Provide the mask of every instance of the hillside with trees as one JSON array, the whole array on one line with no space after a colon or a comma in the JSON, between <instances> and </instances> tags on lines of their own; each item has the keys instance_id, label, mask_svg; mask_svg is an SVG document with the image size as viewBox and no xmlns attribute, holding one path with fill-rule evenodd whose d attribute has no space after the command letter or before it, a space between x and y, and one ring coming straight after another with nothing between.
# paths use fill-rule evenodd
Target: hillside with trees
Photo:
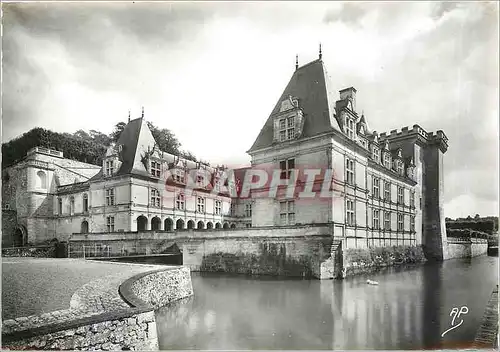
<instances>
[{"instance_id":1,"label":"hillside with trees","mask_svg":"<svg viewBox=\"0 0 500 352\"><path fill-rule=\"evenodd\" d=\"M60 133L42 128L34 128L17 138L2 144L2 167L7 167L23 159L29 150L38 146L54 149L63 152L65 157L70 159L97 165L102 165L102 159L107 149L112 143L117 141L126 124L124 121L116 124L114 129L110 136L95 130L85 131L80 129L74 133ZM160 149L168 153L179 155L189 160L197 161L196 157L191 153L181 149L181 144L173 133L169 130L165 128L160 128L156 126L151 122L147 122L150 129Z\"/></svg>"}]
</instances>

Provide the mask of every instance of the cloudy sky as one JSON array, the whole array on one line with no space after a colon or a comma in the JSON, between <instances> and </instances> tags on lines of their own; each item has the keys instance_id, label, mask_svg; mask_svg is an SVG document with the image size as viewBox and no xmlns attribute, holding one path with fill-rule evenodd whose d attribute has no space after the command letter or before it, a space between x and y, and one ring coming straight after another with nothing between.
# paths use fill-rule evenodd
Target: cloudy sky
<instances>
[{"instance_id":1,"label":"cloudy sky","mask_svg":"<svg viewBox=\"0 0 500 352\"><path fill-rule=\"evenodd\" d=\"M472 214L493 215L498 214L498 7L496 3L411 3L407 2L375 3L137 3L69 3L3 4L3 140L7 141L37 126L63 132L94 129L109 133L117 122L126 121L129 109L136 118L144 105L146 119L173 131L186 149L205 160L238 165L250 162L246 154L294 71L296 53L301 65L317 58L319 42L323 45L323 58L336 91L352 85L357 88L357 107L366 114L370 129L382 132L418 123L428 131L443 129L451 141L445 159L445 215L454 217Z\"/></svg>"}]
</instances>

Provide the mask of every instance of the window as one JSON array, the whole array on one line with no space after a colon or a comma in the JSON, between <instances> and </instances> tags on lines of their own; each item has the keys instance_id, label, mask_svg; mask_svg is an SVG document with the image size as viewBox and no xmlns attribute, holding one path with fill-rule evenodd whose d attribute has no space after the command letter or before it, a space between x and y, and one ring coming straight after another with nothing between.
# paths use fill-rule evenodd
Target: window
<instances>
[{"instance_id":1,"label":"window","mask_svg":"<svg viewBox=\"0 0 500 352\"><path fill-rule=\"evenodd\" d=\"M180 193L179 193L176 198L176 208L180 210L184 210L185 206L185 201L184 194Z\"/></svg>"},{"instance_id":2,"label":"window","mask_svg":"<svg viewBox=\"0 0 500 352\"><path fill-rule=\"evenodd\" d=\"M390 169L391 167L391 157L389 153L390 152L384 152L384 166Z\"/></svg>"},{"instance_id":3,"label":"window","mask_svg":"<svg viewBox=\"0 0 500 352\"><path fill-rule=\"evenodd\" d=\"M384 182L384 199L387 201L391 201L391 186L390 182L386 182L388 181Z\"/></svg>"},{"instance_id":4,"label":"window","mask_svg":"<svg viewBox=\"0 0 500 352\"><path fill-rule=\"evenodd\" d=\"M156 207L160 207L160 195L158 190L156 189L151 189L151 206Z\"/></svg>"},{"instance_id":5,"label":"window","mask_svg":"<svg viewBox=\"0 0 500 352\"><path fill-rule=\"evenodd\" d=\"M279 124L279 138L280 142L293 139L295 138L295 119L292 115L291 117L285 118L280 119Z\"/></svg>"},{"instance_id":6,"label":"window","mask_svg":"<svg viewBox=\"0 0 500 352\"><path fill-rule=\"evenodd\" d=\"M155 177L160 177L160 173L161 167L160 163L155 161L151 161L151 165L150 169L151 171L151 175Z\"/></svg>"},{"instance_id":7,"label":"window","mask_svg":"<svg viewBox=\"0 0 500 352\"><path fill-rule=\"evenodd\" d=\"M220 215L221 213L221 201L217 200L215 202L215 213L216 215Z\"/></svg>"},{"instance_id":8,"label":"window","mask_svg":"<svg viewBox=\"0 0 500 352\"><path fill-rule=\"evenodd\" d=\"M404 174L403 169L403 163L402 161L398 161L397 164L397 173L401 175L403 175Z\"/></svg>"},{"instance_id":9,"label":"window","mask_svg":"<svg viewBox=\"0 0 500 352\"><path fill-rule=\"evenodd\" d=\"M404 229L404 215L400 213L398 213L397 216L397 230L399 231L403 231Z\"/></svg>"},{"instance_id":10,"label":"window","mask_svg":"<svg viewBox=\"0 0 500 352\"><path fill-rule=\"evenodd\" d=\"M389 211L385 211L384 214L384 229L387 230L391 230L391 213Z\"/></svg>"},{"instance_id":11,"label":"window","mask_svg":"<svg viewBox=\"0 0 500 352\"><path fill-rule=\"evenodd\" d=\"M404 205L404 188L399 186L398 187L398 193L397 200L398 204L403 205Z\"/></svg>"},{"instance_id":12,"label":"window","mask_svg":"<svg viewBox=\"0 0 500 352\"><path fill-rule=\"evenodd\" d=\"M376 163L380 163L380 149L376 147L373 147L372 157L373 159Z\"/></svg>"},{"instance_id":13,"label":"window","mask_svg":"<svg viewBox=\"0 0 500 352\"><path fill-rule=\"evenodd\" d=\"M177 182L181 183L185 183L185 171L181 169L175 169L174 180Z\"/></svg>"},{"instance_id":14,"label":"window","mask_svg":"<svg viewBox=\"0 0 500 352\"><path fill-rule=\"evenodd\" d=\"M206 212L205 211L205 198L201 197L197 197L197 212L202 213Z\"/></svg>"},{"instance_id":15,"label":"window","mask_svg":"<svg viewBox=\"0 0 500 352\"><path fill-rule=\"evenodd\" d=\"M295 207L294 201L281 201L280 204L280 217L281 225L291 225L295 223L295 211L294 207Z\"/></svg>"},{"instance_id":16,"label":"window","mask_svg":"<svg viewBox=\"0 0 500 352\"><path fill-rule=\"evenodd\" d=\"M248 228L252 227L251 223L246 223L246 228Z\"/></svg>"},{"instance_id":17,"label":"window","mask_svg":"<svg viewBox=\"0 0 500 352\"><path fill-rule=\"evenodd\" d=\"M62 215L63 213L63 203L62 198L59 198L58 201L58 211L59 215Z\"/></svg>"},{"instance_id":18,"label":"window","mask_svg":"<svg viewBox=\"0 0 500 352\"><path fill-rule=\"evenodd\" d=\"M251 203L247 203L246 205L245 203L245 216L247 217L251 217L252 215L252 205Z\"/></svg>"},{"instance_id":19,"label":"window","mask_svg":"<svg viewBox=\"0 0 500 352\"><path fill-rule=\"evenodd\" d=\"M83 212L88 212L88 194L84 194L83 197Z\"/></svg>"},{"instance_id":20,"label":"window","mask_svg":"<svg viewBox=\"0 0 500 352\"><path fill-rule=\"evenodd\" d=\"M355 222L355 216L354 205L354 201L352 200L347 199L346 202L346 224L349 226L354 226Z\"/></svg>"},{"instance_id":21,"label":"window","mask_svg":"<svg viewBox=\"0 0 500 352\"><path fill-rule=\"evenodd\" d=\"M114 161L112 160L108 160L110 161L106 161L105 166L106 164L106 175L109 176L113 175L114 171Z\"/></svg>"},{"instance_id":22,"label":"window","mask_svg":"<svg viewBox=\"0 0 500 352\"><path fill-rule=\"evenodd\" d=\"M74 196L71 196L70 199L70 206L69 211L70 215L73 215L75 210L75 201Z\"/></svg>"},{"instance_id":23,"label":"window","mask_svg":"<svg viewBox=\"0 0 500 352\"><path fill-rule=\"evenodd\" d=\"M106 205L110 206L115 204L115 198L114 189L106 189Z\"/></svg>"},{"instance_id":24,"label":"window","mask_svg":"<svg viewBox=\"0 0 500 352\"><path fill-rule=\"evenodd\" d=\"M416 192L412 191L410 193L410 206L414 208L415 206L415 193Z\"/></svg>"},{"instance_id":25,"label":"window","mask_svg":"<svg viewBox=\"0 0 500 352\"><path fill-rule=\"evenodd\" d=\"M233 216L235 215L236 207L234 203L233 202L230 206L230 215Z\"/></svg>"},{"instance_id":26,"label":"window","mask_svg":"<svg viewBox=\"0 0 500 352\"><path fill-rule=\"evenodd\" d=\"M380 211L378 209L374 209L373 212L373 229L379 229L380 227Z\"/></svg>"},{"instance_id":27,"label":"window","mask_svg":"<svg viewBox=\"0 0 500 352\"><path fill-rule=\"evenodd\" d=\"M204 187L204 176L202 175L197 175L196 182L197 186L200 187Z\"/></svg>"},{"instance_id":28,"label":"window","mask_svg":"<svg viewBox=\"0 0 500 352\"><path fill-rule=\"evenodd\" d=\"M48 188L47 187L47 180L45 172L41 171L38 171L37 174L38 178L38 182L39 188L44 189Z\"/></svg>"},{"instance_id":29,"label":"window","mask_svg":"<svg viewBox=\"0 0 500 352\"><path fill-rule=\"evenodd\" d=\"M115 223L114 220L115 220L113 216L108 216L107 219L107 231L110 232L114 232L114 227Z\"/></svg>"},{"instance_id":30,"label":"window","mask_svg":"<svg viewBox=\"0 0 500 352\"><path fill-rule=\"evenodd\" d=\"M378 199L379 197L380 199L380 179L376 177L373 177L373 197Z\"/></svg>"},{"instance_id":31,"label":"window","mask_svg":"<svg viewBox=\"0 0 500 352\"><path fill-rule=\"evenodd\" d=\"M354 185L354 160L352 159L348 159L347 157L346 162L346 180L347 184Z\"/></svg>"},{"instance_id":32,"label":"window","mask_svg":"<svg viewBox=\"0 0 500 352\"><path fill-rule=\"evenodd\" d=\"M346 133L349 139L354 139L354 120L351 118L347 116L346 117Z\"/></svg>"},{"instance_id":33,"label":"window","mask_svg":"<svg viewBox=\"0 0 500 352\"><path fill-rule=\"evenodd\" d=\"M220 193L220 180L217 176L216 178L214 178L213 184L214 188L217 193Z\"/></svg>"},{"instance_id":34,"label":"window","mask_svg":"<svg viewBox=\"0 0 500 352\"><path fill-rule=\"evenodd\" d=\"M410 216L410 229L413 233L415 230L415 216L411 215L413 216Z\"/></svg>"},{"instance_id":35,"label":"window","mask_svg":"<svg viewBox=\"0 0 500 352\"><path fill-rule=\"evenodd\" d=\"M283 179L290 179L291 175L291 171L295 168L295 159L290 159L286 160L280 161L280 171L281 169L280 178Z\"/></svg>"}]
</instances>

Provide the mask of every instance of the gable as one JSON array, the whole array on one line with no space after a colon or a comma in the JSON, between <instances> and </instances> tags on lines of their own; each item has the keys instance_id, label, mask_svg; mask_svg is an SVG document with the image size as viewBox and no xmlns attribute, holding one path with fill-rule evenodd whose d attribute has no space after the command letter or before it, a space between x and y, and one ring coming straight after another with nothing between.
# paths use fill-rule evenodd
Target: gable
<instances>
[{"instance_id":1,"label":"gable","mask_svg":"<svg viewBox=\"0 0 500 352\"><path fill-rule=\"evenodd\" d=\"M321 60L316 60L297 69L292 76L288 84L284 90L249 151L250 152L260 149L269 147L276 143L275 136L275 117L282 112L291 107L296 108L293 103L295 99L303 113L303 125L301 138L312 137L327 132L332 132L334 129L341 130L333 116L330 102L333 102L330 96L325 70Z\"/></svg>"}]
</instances>

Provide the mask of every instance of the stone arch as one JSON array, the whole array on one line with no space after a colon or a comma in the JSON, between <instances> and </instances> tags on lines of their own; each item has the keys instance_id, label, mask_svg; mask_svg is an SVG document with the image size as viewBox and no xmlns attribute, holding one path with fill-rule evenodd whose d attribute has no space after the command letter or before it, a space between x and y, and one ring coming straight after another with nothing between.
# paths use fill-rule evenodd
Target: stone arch
<instances>
[{"instance_id":1,"label":"stone arch","mask_svg":"<svg viewBox=\"0 0 500 352\"><path fill-rule=\"evenodd\" d=\"M166 218L164 221L164 230L167 231L172 231L173 229L173 220L170 218Z\"/></svg>"},{"instance_id":2,"label":"stone arch","mask_svg":"<svg viewBox=\"0 0 500 352\"><path fill-rule=\"evenodd\" d=\"M42 189L46 189L47 187L47 176L45 172L40 170L40 171L37 172L37 183L38 187Z\"/></svg>"},{"instance_id":3,"label":"stone arch","mask_svg":"<svg viewBox=\"0 0 500 352\"><path fill-rule=\"evenodd\" d=\"M157 231L161 230L161 219L158 217L156 216L151 219L151 230Z\"/></svg>"},{"instance_id":4,"label":"stone arch","mask_svg":"<svg viewBox=\"0 0 500 352\"><path fill-rule=\"evenodd\" d=\"M211 222L207 222L206 227L208 229L213 229L213 223Z\"/></svg>"},{"instance_id":5,"label":"stone arch","mask_svg":"<svg viewBox=\"0 0 500 352\"><path fill-rule=\"evenodd\" d=\"M225 229L229 229L229 223L225 222L223 225L224 230Z\"/></svg>"},{"instance_id":6,"label":"stone arch","mask_svg":"<svg viewBox=\"0 0 500 352\"><path fill-rule=\"evenodd\" d=\"M193 220L189 220L187 223L187 229L193 229L195 226L195 224Z\"/></svg>"},{"instance_id":7,"label":"stone arch","mask_svg":"<svg viewBox=\"0 0 500 352\"><path fill-rule=\"evenodd\" d=\"M201 221L198 221L197 225L197 229L204 229L204 225L203 221L199 220Z\"/></svg>"},{"instance_id":8,"label":"stone arch","mask_svg":"<svg viewBox=\"0 0 500 352\"><path fill-rule=\"evenodd\" d=\"M89 225L88 221L84 220L83 222L82 220L81 227L81 233L89 233Z\"/></svg>"},{"instance_id":9,"label":"stone arch","mask_svg":"<svg viewBox=\"0 0 500 352\"><path fill-rule=\"evenodd\" d=\"M146 217L143 215L141 215L137 217L137 231L146 231L147 229L147 225L148 221Z\"/></svg>"},{"instance_id":10,"label":"stone arch","mask_svg":"<svg viewBox=\"0 0 500 352\"><path fill-rule=\"evenodd\" d=\"M216 230L217 229L221 229L222 227L221 223L219 222L218 221L215 225Z\"/></svg>"},{"instance_id":11,"label":"stone arch","mask_svg":"<svg viewBox=\"0 0 500 352\"><path fill-rule=\"evenodd\" d=\"M234 224L231 224L230 228L233 229L237 228L235 227L237 226L233 223Z\"/></svg>"},{"instance_id":12,"label":"stone arch","mask_svg":"<svg viewBox=\"0 0 500 352\"><path fill-rule=\"evenodd\" d=\"M27 238L27 232L25 227L21 225L22 226L18 226L15 230L13 238L13 246L16 247L20 247L25 245Z\"/></svg>"},{"instance_id":13,"label":"stone arch","mask_svg":"<svg viewBox=\"0 0 500 352\"><path fill-rule=\"evenodd\" d=\"M176 230L184 229L184 220L182 219L178 219L176 222Z\"/></svg>"}]
</instances>

